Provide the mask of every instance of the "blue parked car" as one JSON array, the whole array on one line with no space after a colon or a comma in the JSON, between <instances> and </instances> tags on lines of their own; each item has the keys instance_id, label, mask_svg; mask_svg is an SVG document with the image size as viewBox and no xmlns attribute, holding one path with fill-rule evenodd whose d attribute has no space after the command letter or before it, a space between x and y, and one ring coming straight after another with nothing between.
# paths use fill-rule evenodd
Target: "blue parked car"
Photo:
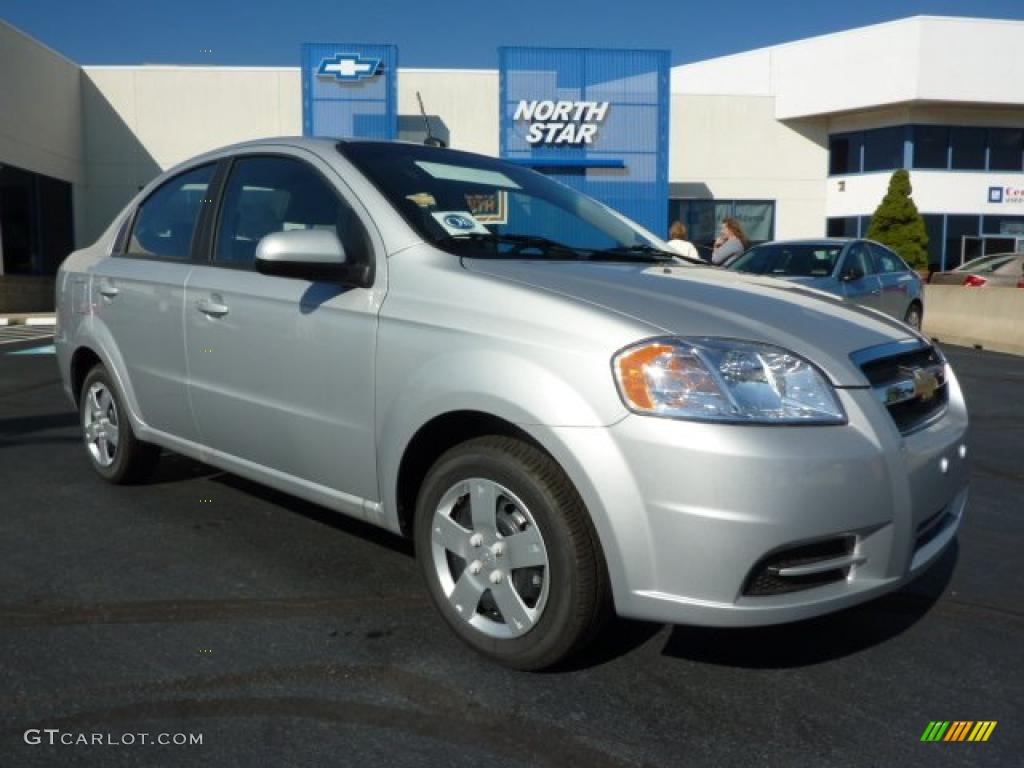
<instances>
[{"instance_id":1,"label":"blue parked car","mask_svg":"<svg viewBox=\"0 0 1024 768\"><path fill-rule=\"evenodd\" d=\"M916 329L920 329L923 316L923 280L895 252L880 244L870 240L834 238L817 240L774 241L755 246L728 263L726 268L734 271L775 277L804 284L845 298L864 306L880 310L905 322Z\"/></svg>"}]
</instances>

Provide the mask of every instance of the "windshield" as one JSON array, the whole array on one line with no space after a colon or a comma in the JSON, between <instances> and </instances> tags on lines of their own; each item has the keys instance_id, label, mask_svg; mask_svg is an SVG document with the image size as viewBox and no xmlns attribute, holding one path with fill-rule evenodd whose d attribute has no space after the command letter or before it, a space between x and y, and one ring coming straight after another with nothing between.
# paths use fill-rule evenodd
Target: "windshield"
<instances>
[{"instance_id":1,"label":"windshield","mask_svg":"<svg viewBox=\"0 0 1024 768\"><path fill-rule=\"evenodd\" d=\"M1016 257L1016 254L1011 253L1009 254L999 254L984 256L970 261L953 271L966 272L982 272L989 273L995 271Z\"/></svg>"},{"instance_id":2,"label":"windshield","mask_svg":"<svg viewBox=\"0 0 1024 768\"><path fill-rule=\"evenodd\" d=\"M774 276L825 277L832 275L842 250L842 245L831 244L800 243L796 244L770 243L752 248L729 265L729 269L749 273Z\"/></svg>"},{"instance_id":3,"label":"windshield","mask_svg":"<svg viewBox=\"0 0 1024 768\"><path fill-rule=\"evenodd\" d=\"M418 233L437 246L461 256L500 258L527 258L661 261L675 260L663 242L592 199L537 172L496 159L422 145L376 142L343 142L338 149L373 182Z\"/></svg>"}]
</instances>

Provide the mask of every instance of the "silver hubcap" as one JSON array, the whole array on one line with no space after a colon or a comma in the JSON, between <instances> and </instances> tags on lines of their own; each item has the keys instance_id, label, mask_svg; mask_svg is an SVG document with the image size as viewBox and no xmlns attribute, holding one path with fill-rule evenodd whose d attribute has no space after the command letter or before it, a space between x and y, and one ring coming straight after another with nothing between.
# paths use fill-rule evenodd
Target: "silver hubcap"
<instances>
[{"instance_id":1,"label":"silver hubcap","mask_svg":"<svg viewBox=\"0 0 1024 768\"><path fill-rule=\"evenodd\" d=\"M111 393L105 384L96 381L89 388L83 410L83 428L88 449L94 460L102 467L108 467L115 461L119 442L119 422L116 403Z\"/></svg>"},{"instance_id":2,"label":"silver hubcap","mask_svg":"<svg viewBox=\"0 0 1024 768\"><path fill-rule=\"evenodd\" d=\"M527 633L540 618L547 600L549 585L549 564L544 540L530 512L518 497L502 485L486 479L472 478L456 484L444 494L434 514L431 531L432 559L441 588L458 616L485 635L497 638L513 638Z\"/></svg>"}]
</instances>

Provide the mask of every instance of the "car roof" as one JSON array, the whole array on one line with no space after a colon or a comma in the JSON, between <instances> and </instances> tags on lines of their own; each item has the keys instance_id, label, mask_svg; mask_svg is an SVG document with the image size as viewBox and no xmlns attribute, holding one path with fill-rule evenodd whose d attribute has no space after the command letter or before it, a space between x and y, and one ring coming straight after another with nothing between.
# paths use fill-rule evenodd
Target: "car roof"
<instances>
[{"instance_id":1,"label":"car roof","mask_svg":"<svg viewBox=\"0 0 1024 768\"><path fill-rule=\"evenodd\" d=\"M864 238L837 238L820 238L798 239L774 240L761 244L764 245L809 245L832 246L842 246L855 241L864 240Z\"/></svg>"}]
</instances>

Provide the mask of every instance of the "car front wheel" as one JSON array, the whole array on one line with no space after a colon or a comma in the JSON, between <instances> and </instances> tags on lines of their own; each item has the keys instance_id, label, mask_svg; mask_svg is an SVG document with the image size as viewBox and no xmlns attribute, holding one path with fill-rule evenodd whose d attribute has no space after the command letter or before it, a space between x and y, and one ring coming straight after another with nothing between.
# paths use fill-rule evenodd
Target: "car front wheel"
<instances>
[{"instance_id":1,"label":"car front wheel","mask_svg":"<svg viewBox=\"0 0 1024 768\"><path fill-rule=\"evenodd\" d=\"M503 436L473 439L448 451L431 467L420 491L416 512L415 539L417 556L434 602L454 632L477 651L509 667L532 670L551 666L585 646L608 613L609 598L604 562L585 507L563 471L548 455L525 442Z\"/></svg>"},{"instance_id":2,"label":"car front wheel","mask_svg":"<svg viewBox=\"0 0 1024 768\"><path fill-rule=\"evenodd\" d=\"M904 322L916 330L920 330L922 323L922 310L920 305L916 303L912 303L905 314Z\"/></svg>"}]
</instances>

